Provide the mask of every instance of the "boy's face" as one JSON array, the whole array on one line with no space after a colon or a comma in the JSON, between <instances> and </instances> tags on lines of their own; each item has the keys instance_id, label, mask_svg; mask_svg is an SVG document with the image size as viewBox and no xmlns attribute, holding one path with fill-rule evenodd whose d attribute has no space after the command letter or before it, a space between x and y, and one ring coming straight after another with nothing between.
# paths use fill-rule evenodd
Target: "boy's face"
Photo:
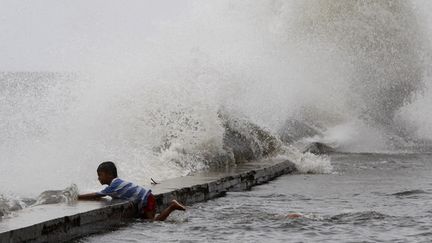
<instances>
[{"instance_id":1,"label":"boy's face","mask_svg":"<svg viewBox=\"0 0 432 243\"><path fill-rule=\"evenodd\" d=\"M102 171L97 171L98 177L99 182L103 185L105 184L109 185L111 182L113 178L114 177L109 174L109 173Z\"/></svg>"}]
</instances>

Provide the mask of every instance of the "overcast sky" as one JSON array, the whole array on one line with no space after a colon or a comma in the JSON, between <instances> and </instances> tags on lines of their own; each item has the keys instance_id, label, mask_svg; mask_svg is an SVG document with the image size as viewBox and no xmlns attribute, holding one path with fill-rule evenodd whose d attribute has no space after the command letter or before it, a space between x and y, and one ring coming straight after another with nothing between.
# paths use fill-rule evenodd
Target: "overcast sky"
<instances>
[{"instance_id":1,"label":"overcast sky","mask_svg":"<svg viewBox=\"0 0 432 243\"><path fill-rule=\"evenodd\" d=\"M59 0L0 0L0 71L22 71L37 70L68 71L75 68L90 49L121 40L126 46L129 40L143 40L155 33L158 23L173 21L180 16L187 14L190 8L187 0L130 0L126 1L88 0L75 0L71 1Z\"/></svg>"}]
</instances>

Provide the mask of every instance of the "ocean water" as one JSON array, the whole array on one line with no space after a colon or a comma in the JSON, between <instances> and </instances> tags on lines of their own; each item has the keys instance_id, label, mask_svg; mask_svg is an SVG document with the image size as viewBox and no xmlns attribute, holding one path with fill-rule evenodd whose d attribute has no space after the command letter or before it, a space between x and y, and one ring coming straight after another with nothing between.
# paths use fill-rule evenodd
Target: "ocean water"
<instances>
[{"instance_id":1,"label":"ocean water","mask_svg":"<svg viewBox=\"0 0 432 243\"><path fill-rule=\"evenodd\" d=\"M136 221L126 227L114 231L77 240L77 242L141 242L145 241L152 242L431 242L432 212L430 202L432 198L432 154L332 154L331 159L334 167L332 174L307 174L285 175L267 184L255 187L251 191L241 192L230 192L225 197L190 206L185 213L176 211L166 222L151 223ZM290 213L298 213L304 216L300 218L291 219L286 216Z\"/></svg>"}]
</instances>

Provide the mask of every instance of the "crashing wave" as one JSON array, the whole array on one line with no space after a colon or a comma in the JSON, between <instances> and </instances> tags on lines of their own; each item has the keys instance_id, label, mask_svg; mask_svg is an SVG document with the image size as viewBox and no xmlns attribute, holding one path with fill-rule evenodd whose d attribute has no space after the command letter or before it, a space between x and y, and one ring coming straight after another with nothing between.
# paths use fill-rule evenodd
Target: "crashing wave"
<instances>
[{"instance_id":1,"label":"crashing wave","mask_svg":"<svg viewBox=\"0 0 432 243\"><path fill-rule=\"evenodd\" d=\"M301 130L286 126L283 133L275 134L268 130L254 123L247 117L230 113L222 109L218 111L218 117L223 128L223 149L216 152L207 150L194 150L190 151L183 149L177 149L175 143L168 139L164 140L163 148L160 152L165 154L176 149L175 156L170 156L184 167L188 166L181 161L194 161L198 159L204 162L206 166L190 170L193 172L201 169L228 166L268 157L283 156L291 160L296 164L297 168L300 173L331 173L332 167L329 158L324 156L318 156L311 153L317 151L301 151L298 146L292 146L298 140L304 140L303 144L313 146L315 143L305 140L308 136L317 134L306 124L298 121L290 124L295 124L297 128L302 126L309 131L303 132ZM291 136L291 140L282 141L281 136L286 137ZM329 148L325 152L320 145L323 153L331 152ZM292 136L289 135L290 131L294 132ZM201 163L192 163L195 165Z\"/></svg>"},{"instance_id":2,"label":"crashing wave","mask_svg":"<svg viewBox=\"0 0 432 243\"><path fill-rule=\"evenodd\" d=\"M281 156L289 159L295 163L298 172L303 173L311 173L316 174L332 172L332 166L329 158L325 156L320 156L313 154L308 151L302 151L295 147L283 142L278 135L274 135L269 131L255 124L245 117L235 116L219 110L219 116L225 129L224 136L224 148L227 152L234 163L240 163L267 157ZM298 133L291 137L298 139L303 139L308 135L316 134L312 132L306 132L302 134ZM297 122L297 126L301 126L301 122ZM285 130L284 136L289 136ZM305 123L303 127L309 127ZM330 152L329 148L328 151L321 152ZM290 141L296 141L294 139ZM309 143L313 145L315 143Z\"/></svg>"},{"instance_id":3,"label":"crashing wave","mask_svg":"<svg viewBox=\"0 0 432 243\"><path fill-rule=\"evenodd\" d=\"M41 193L36 199L36 201L34 205L51 204L64 203L70 203L77 200L79 194L78 189L78 187L74 184L71 185L63 190L48 190Z\"/></svg>"},{"instance_id":4,"label":"crashing wave","mask_svg":"<svg viewBox=\"0 0 432 243\"><path fill-rule=\"evenodd\" d=\"M47 204L70 203L77 200L78 196L78 188L74 183L72 185L62 190L48 190L43 192L36 198L23 198L1 195L0 196L0 217L6 216L11 213L28 207Z\"/></svg>"},{"instance_id":5,"label":"crashing wave","mask_svg":"<svg viewBox=\"0 0 432 243\"><path fill-rule=\"evenodd\" d=\"M330 158L324 155L316 155L309 152L303 153L295 147L285 147L286 152L285 152L284 156L294 163L298 172L308 174L327 174L332 173L333 169Z\"/></svg>"},{"instance_id":6,"label":"crashing wave","mask_svg":"<svg viewBox=\"0 0 432 243\"><path fill-rule=\"evenodd\" d=\"M9 214L15 211L17 211L29 206L30 205L34 204L37 200L30 198L22 198L10 195L4 195L0 194L0 218Z\"/></svg>"}]
</instances>

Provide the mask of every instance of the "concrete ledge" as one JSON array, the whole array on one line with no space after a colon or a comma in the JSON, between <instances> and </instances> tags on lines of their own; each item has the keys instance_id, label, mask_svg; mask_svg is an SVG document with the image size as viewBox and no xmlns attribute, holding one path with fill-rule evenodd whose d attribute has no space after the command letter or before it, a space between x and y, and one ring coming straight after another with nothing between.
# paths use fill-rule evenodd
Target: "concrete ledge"
<instances>
[{"instance_id":1,"label":"concrete ledge","mask_svg":"<svg viewBox=\"0 0 432 243\"><path fill-rule=\"evenodd\" d=\"M155 193L159 211L166 207L172 199L176 199L188 205L199 202L222 196L228 191L241 191L250 189L253 186L267 182L281 175L294 172L295 168L294 164L288 161L281 161L283 162L269 163L262 163L266 166L261 166L256 163L245 166L241 166L234 171L214 173L205 173L183 178L181 179L191 186L182 184L180 189L178 186L178 179L169 180L152 187L152 189ZM200 183L197 179L204 179L204 181Z\"/></svg>"},{"instance_id":2,"label":"concrete ledge","mask_svg":"<svg viewBox=\"0 0 432 243\"><path fill-rule=\"evenodd\" d=\"M0 221L0 243L15 242L62 242L90 234L104 232L125 225L122 214L128 202L115 200L106 200L95 202L77 202L71 205L60 204L52 205L42 205L24 209L15 216ZM267 182L283 174L295 172L295 166L292 162L284 160L266 160L241 165L234 168L214 171L168 180L151 187L157 201L159 211L167 206L172 199L176 199L187 205L222 196L228 191L237 191L248 190L253 186Z\"/></svg>"}]
</instances>

